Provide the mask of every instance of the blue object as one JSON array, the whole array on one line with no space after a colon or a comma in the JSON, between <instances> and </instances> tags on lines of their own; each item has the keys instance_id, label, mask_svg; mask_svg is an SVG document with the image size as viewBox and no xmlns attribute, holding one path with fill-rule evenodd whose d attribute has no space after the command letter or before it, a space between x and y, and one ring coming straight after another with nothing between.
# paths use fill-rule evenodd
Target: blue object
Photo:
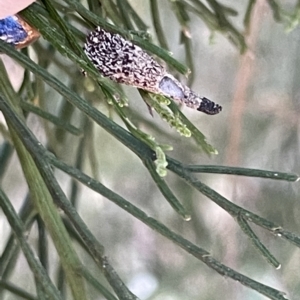
<instances>
[{"instance_id":1,"label":"blue object","mask_svg":"<svg viewBox=\"0 0 300 300\"><path fill-rule=\"evenodd\" d=\"M27 39L28 35L24 28L23 27L20 23L18 18L15 16L11 16L4 19L0 20L0 39L6 42L15 46Z\"/></svg>"}]
</instances>

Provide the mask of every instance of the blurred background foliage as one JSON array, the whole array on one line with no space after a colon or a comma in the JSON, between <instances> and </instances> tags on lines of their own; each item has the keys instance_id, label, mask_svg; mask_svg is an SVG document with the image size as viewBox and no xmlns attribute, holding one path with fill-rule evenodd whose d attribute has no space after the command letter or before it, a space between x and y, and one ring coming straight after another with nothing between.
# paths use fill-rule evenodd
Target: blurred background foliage
<instances>
[{"instance_id":1,"label":"blurred background foliage","mask_svg":"<svg viewBox=\"0 0 300 300\"><path fill-rule=\"evenodd\" d=\"M250 0L246 1L184 0L170 1L88 0L81 3L74 0L54 1L42 0L21 12L22 17L39 30L42 36L37 42L20 53L1 42L0 47L1 54L0 107L5 117L1 117L0 158L0 201L2 209L0 216L0 299L173 299L298 299L300 294L299 274L300 214L298 179L299 167L299 47L300 33L298 26L299 1ZM180 111L173 103L166 107L166 100L132 88L115 84L100 77L82 54L85 35L97 25L124 36L154 55L176 76L195 90L223 106L223 111L217 116L208 116L182 106ZM89 75L84 77L81 69Z\"/></svg>"}]
</instances>

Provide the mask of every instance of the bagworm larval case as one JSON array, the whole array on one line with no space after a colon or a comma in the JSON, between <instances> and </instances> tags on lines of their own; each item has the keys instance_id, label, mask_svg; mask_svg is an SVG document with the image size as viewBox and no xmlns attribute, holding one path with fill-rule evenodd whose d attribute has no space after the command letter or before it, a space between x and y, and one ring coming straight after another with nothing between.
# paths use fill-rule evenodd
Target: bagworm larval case
<instances>
[{"instance_id":1,"label":"bagworm larval case","mask_svg":"<svg viewBox=\"0 0 300 300\"><path fill-rule=\"evenodd\" d=\"M109 78L114 81L136 87L156 94L160 94L171 98L177 101L184 103L189 107L197 109L199 111L212 115L219 113L222 109L221 105L216 104L205 97L201 97L194 92L188 87L182 84L170 74L151 56L138 46L120 36L119 34L114 34L106 31L99 27L95 28L97 29L88 34L84 48L85 53L102 75Z\"/></svg>"}]
</instances>

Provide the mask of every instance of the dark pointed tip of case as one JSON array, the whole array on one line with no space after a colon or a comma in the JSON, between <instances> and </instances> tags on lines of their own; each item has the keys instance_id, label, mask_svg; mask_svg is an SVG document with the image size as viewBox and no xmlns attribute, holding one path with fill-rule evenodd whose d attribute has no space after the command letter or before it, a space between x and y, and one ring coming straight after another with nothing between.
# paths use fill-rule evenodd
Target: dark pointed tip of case
<instances>
[{"instance_id":1,"label":"dark pointed tip of case","mask_svg":"<svg viewBox=\"0 0 300 300\"><path fill-rule=\"evenodd\" d=\"M214 115L220 113L218 112L222 111L222 106L219 105L208 99L204 97L203 99L202 97L202 101L200 105L197 109L197 110L210 115Z\"/></svg>"}]
</instances>

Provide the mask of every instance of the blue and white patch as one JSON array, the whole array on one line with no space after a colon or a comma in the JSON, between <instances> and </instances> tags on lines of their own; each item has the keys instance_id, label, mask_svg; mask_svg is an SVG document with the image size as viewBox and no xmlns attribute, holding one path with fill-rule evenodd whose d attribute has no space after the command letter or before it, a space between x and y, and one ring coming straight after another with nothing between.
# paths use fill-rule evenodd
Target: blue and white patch
<instances>
[{"instance_id":1,"label":"blue and white patch","mask_svg":"<svg viewBox=\"0 0 300 300\"><path fill-rule=\"evenodd\" d=\"M40 35L38 31L32 27L26 22L18 15L14 15L0 20L0 40L1 40L13 46L18 49L25 47L32 43L39 38Z\"/></svg>"},{"instance_id":2,"label":"blue and white patch","mask_svg":"<svg viewBox=\"0 0 300 300\"><path fill-rule=\"evenodd\" d=\"M0 20L0 39L6 42L15 46L16 45L23 41L28 37L27 33L19 22L18 18L15 16L11 16L4 19Z\"/></svg>"}]
</instances>

